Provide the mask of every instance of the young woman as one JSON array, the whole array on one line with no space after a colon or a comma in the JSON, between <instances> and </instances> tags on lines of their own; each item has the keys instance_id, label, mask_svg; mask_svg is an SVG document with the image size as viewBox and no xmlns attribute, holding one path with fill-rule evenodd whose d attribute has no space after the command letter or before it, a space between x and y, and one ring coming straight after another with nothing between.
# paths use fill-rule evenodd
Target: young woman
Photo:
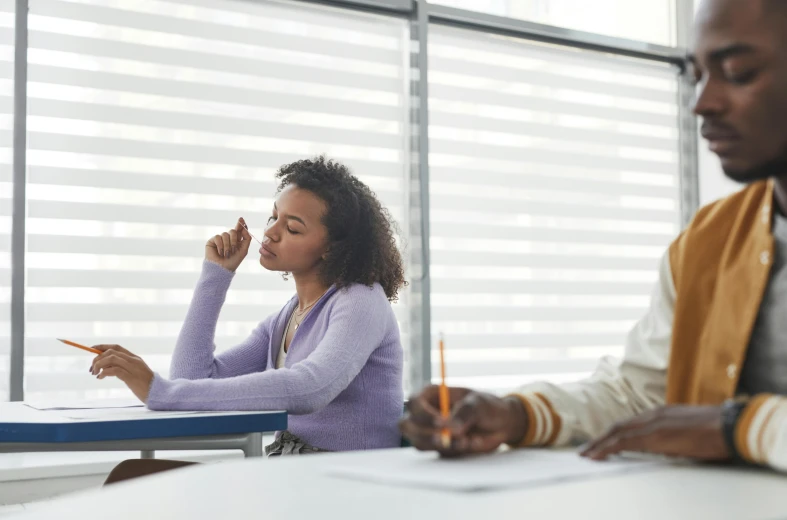
<instances>
[{"instance_id":1,"label":"young woman","mask_svg":"<svg viewBox=\"0 0 787 520\"><path fill-rule=\"evenodd\" d=\"M402 259L397 249L392 218L370 189L352 175L345 166L321 157L285 165L277 174L280 184L259 253L263 269L291 274L298 292L279 312L263 320L245 342L216 356L213 340L219 313L235 272L248 253L253 239L242 217L233 229L208 240L201 276L173 354L169 380L151 371L142 359L116 344L95 346L104 352L94 360L90 371L100 379L117 376L152 410L258 410L285 409L290 413L289 426L266 451L270 453L356 450L395 447L401 442L397 427L403 404L402 375L403 354L396 320L390 304L405 284Z\"/></svg>"}]
</instances>

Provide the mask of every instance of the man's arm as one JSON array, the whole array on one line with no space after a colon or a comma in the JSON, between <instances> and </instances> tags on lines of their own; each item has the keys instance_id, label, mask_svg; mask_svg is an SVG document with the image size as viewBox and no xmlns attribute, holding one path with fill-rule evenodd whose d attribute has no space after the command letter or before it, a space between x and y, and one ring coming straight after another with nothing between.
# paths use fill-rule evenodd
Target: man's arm
<instances>
[{"instance_id":1,"label":"man's arm","mask_svg":"<svg viewBox=\"0 0 787 520\"><path fill-rule=\"evenodd\" d=\"M518 446L545 446L583 443L602 434L616 423L623 421L664 404L666 391L666 372L669 358L676 293L673 282L668 252L661 260L659 280L653 292L648 312L629 333L624 358L620 364L608 359L603 359L594 375L581 382L560 385L538 383L522 387L515 395L521 400L527 415L527 431Z\"/></svg>"},{"instance_id":2,"label":"man's arm","mask_svg":"<svg viewBox=\"0 0 787 520\"><path fill-rule=\"evenodd\" d=\"M755 464L766 465L782 472L787 472L787 397L767 394L760 394L751 399L742 412L735 426L734 442L739 455L745 460Z\"/></svg>"},{"instance_id":3,"label":"man's arm","mask_svg":"<svg viewBox=\"0 0 787 520\"><path fill-rule=\"evenodd\" d=\"M605 359L593 376L585 381L569 385L535 384L521 388L519 392L503 399L493 395L462 388L449 388L452 412L449 420L440 417L438 387L432 385L409 399L405 416L400 423L400 429L416 448L423 450L436 450L448 456L493 451L502 443L519 446L557 445L582 442L600 434L611 426L643 412L664 405L666 390L666 373L669 356L675 299L675 292L668 252L661 262L659 281L653 293L650 309L629 334L623 363L617 364ZM452 444L447 447L442 445L440 432L444 427L452 431Z\"/></svg>"}]
</instances>

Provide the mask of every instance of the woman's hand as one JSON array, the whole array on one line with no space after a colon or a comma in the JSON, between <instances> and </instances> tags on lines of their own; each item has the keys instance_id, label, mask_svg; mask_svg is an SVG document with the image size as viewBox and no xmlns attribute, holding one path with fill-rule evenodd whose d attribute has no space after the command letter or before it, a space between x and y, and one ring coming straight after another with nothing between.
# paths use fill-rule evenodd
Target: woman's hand
<instances>
[{"instance_id":1,"label":"woman's hand","mask_svg":"<svg viewBox=\"0 0 787 520\"><path fill-rule=\"evenodd\" d=\"M92 375L97 375L98 380L108 377L116 377L123 381L134 394L138 398L146 404L154 376L154 372L150 369L142 359L119 345L97 345L92 347L103 352L95 357L90 369Z\"/></svg>"},{"instance_id":2,"label":"woman's hand","mask_svg":"<svg viewBox=\"0 0 787 520\"><path fill-rule=\"evenodd\" d=\"M246 228L244 218L240 218L235 228L224 233L213 237L206 242L205 255L206 260L215 263L234 273L248 254L252 237Z\"/></svg>"}]
</instances>

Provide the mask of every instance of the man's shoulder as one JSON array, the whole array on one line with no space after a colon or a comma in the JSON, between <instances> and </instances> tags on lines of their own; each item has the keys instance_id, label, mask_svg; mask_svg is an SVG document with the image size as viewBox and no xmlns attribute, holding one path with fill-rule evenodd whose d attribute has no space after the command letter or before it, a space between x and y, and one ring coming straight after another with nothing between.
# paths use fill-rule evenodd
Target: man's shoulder
<instances>
[{"instance_id":1,"label":"man's shoulder","mask_svg":"<svg viewBox=\"0 0 787 520\"><path fill-rule=\"evenodd\" d=\"M767 209L770 213L770 202L765 199L773 191L769 181L760 181L751 184L731 195L702 207L697 213L687 227L670 246L669 255L673 279L677 286L681 269L686 268L686 263L697 264L697 259L702 259L702 265L708 268L712 258L720 258L730 242L743 243L754 228L754 224L760 219L762 209Z\"/></svg>"},{"instance_id":2,"label":"man's shoulder","mask_svg":"<svg viewBox=\"0 0 787 520\"><path fill-rule=\"evenodd\" d=\"M757 212L763 203L763 199L769 191L769 181L759 181L746 186L737 192L700 208L689 226L688 231L697 231L709 228L715 229L724 228L731 228L741 218Z\"/></svg>"}]
</instances>

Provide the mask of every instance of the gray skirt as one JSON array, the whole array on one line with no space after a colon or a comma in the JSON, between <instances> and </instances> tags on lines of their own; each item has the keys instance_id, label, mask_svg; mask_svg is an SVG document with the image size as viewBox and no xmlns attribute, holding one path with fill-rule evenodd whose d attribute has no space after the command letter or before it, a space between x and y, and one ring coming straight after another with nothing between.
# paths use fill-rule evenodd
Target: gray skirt
<instances>
[{"instance_id":1,"label":"gray skirt","mask_svg":"<svg viewBox=\"0 0 787 520\"><path fill-rule=\"evenodd\" d=\"M273 443L265 447L265 453L266 457L282 456L289 455L299 455L329 452L331 451L323 449L310 445L295 435L285 430L278 437Z\"/></svg>"}]
</instances>

